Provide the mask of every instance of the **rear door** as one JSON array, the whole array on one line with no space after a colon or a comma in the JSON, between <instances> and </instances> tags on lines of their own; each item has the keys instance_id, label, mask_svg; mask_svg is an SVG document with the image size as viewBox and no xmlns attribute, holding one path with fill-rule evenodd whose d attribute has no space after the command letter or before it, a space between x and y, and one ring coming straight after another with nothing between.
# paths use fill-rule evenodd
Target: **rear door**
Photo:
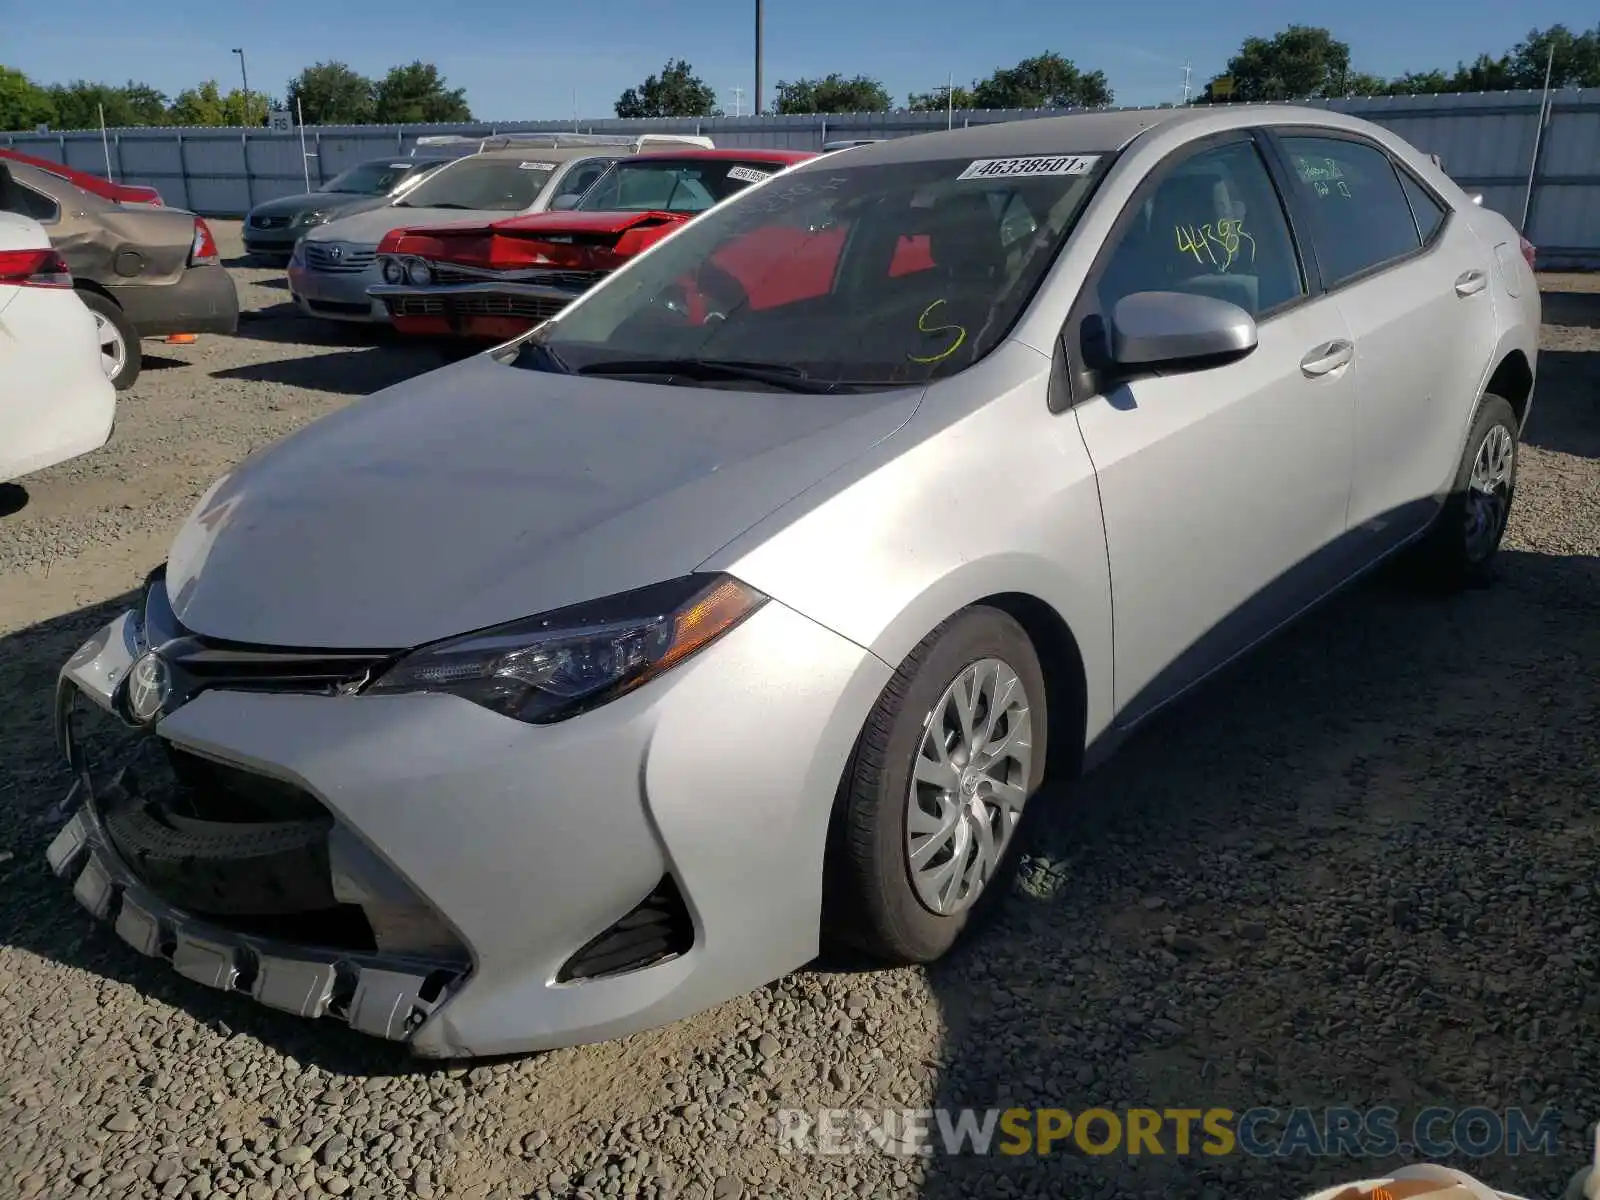
<instances>
[{"instance_id":1,"label":"rear door","mask_svg":"<svg viewBox=\"0 0 1600 1200\"><path fill-rule=\"evenodd\" d=\"M1376 142L1341 131L1279 129L1274 132L1285 163L1291 204L1301 216L1323 281L1349 324L1356 352L1351 375L1357 393L1350 523L1369 543L1370 553L1382 553L1429 523L1456 469L1462 439L1495 342L1491 249L1442 200Z\"/></svg>"},{"instance_id":2,"label":"rear door","mask_svg":"<svg viewBox=\"0 0 1600 1200\"><path fill-rule=\"evenodd\" d=\"M1253 352L1224 366L1121 378L1084 368L1073 372L1076 417L1098 476L1112 578L1116 701L1119 723L1130 724L1234 656L1326 592L1347 570L1339 561L1350 485L1353 396L1347 377L1350 331L1336 303L1317 294L1299 259L1289 221L1261 150L1247 131L1202 142L1164 162L1132 197L1066 326L1067 345L1088 365L1115 302L1135 292L1192 292L1230 300L1256 318L1259 342Z\"/></svg>"}]
</instances>

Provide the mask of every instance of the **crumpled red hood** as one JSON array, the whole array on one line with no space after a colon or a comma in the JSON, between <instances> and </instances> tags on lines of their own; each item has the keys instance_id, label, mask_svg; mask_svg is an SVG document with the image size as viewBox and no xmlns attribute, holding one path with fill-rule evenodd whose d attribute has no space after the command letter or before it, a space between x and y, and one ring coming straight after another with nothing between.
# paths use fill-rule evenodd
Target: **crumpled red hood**
<instances>
[{"instance_id":1,"label":"crumpled red hood","mask_svg":"<svg viewBox=\"0 0 1600 1200\"><path fill-rule=\"evenodd\" d=\"M379 253L414 255L433 262L445 262L494 269L530 264L537 253L562 265L575 265L578 259L626 259L688 219L690 214L648 210L644 212L549 212L519 216L479 226L463 225L428 228L403 228L392 231L380 242Z\"/></svg>"}]
</instances>

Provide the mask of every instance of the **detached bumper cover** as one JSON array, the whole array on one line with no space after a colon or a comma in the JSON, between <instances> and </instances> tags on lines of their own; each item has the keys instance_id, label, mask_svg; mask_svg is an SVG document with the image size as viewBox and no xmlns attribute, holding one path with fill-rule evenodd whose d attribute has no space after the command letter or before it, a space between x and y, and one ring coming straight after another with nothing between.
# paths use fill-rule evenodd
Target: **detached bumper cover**
<instances>
[{"instance_id":1,"label":"detached bumper cover","mask_svg":"<svg viewBox=\"0 0 1600 1200\"><path fill-rule=\"evenodd\" d=\"M112 921L117 935L140 954L165 960L182 976L213 989L245 993L264 1005L310 1019L333 1014L361 1032L393 1040L406 1040L443 1001L449 979L427 965L407 966L390 960L339 955L316 956L299 947L243 935L203 921L171 907L147 891L114 853L100 818L91 806L79 809L46 850L49 863L56 875L73 882L74 897L95 919Z\"/></svg>"}]
</instances>

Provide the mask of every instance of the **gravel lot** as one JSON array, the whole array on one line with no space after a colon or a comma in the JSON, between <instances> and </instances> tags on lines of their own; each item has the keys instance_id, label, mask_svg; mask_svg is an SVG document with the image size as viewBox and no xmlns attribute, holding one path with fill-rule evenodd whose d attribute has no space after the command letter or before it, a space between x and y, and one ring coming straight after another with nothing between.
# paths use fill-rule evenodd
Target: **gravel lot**
<instances>
[{"instance_id":1,"label":"gravel lot","mask_svg":"<svg viewBox=\"0 0 1600 1200\"><path fill-rule=\"evenodd\" d=\"M1564 1116L1561 1155L1454 1162L1529 1195L1553 1195L1587 1155L1586 1129L1600 1112L1595 866L1600 846L1600 280L1546 276L1545 360L1499 587L1441 603L1381 577L1339 601L1151 729L1043 820L1020 886L991 935L931 971L866 972L826 963L671 1028L611 1044L466 1067L423 1064L330 1022L305 1024L187 984L94 928L42 863L49 810L66 788L48 732L47 699L59 662L126 601L208 482L244 454L356 397L435 365L432 353L301 320L288 308L281 273L239 267L241 336L154 350L106 449L0 492L0 1195L289 1197L860 1196L1287 1197L1392 1163L1058 1155L1043 1159L779 1156L769 1124L778 1108L1037 1105L1261 1106L1556 1106ZM239 250L237 225L216 222L225 254Z\"/></svg>"}]
</instances>

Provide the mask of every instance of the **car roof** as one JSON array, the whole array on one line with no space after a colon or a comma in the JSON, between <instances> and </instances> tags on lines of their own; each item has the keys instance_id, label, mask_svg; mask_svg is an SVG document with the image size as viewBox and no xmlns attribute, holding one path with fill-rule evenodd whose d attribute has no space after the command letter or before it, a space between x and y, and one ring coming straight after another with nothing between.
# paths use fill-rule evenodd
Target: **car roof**
<instances>
[{"instance_id":1,"label":"car roof","mask_svg":"<svg viewBox=\"0 0 1600 1200\"><path fill-rule=\"evenodd\" d=\"M975 159L1051 155L1105 154L1120 151L1148 131L1194 125L1214 131L1228 127L1297 123L1340 129L1373 130L1368 122L1325 109L1288 105L1204 105L1185 107L1094 111L1054 117L1024 119L889 139L828 154L830 162L845 154L851 166L911 163L969 156Z\"/></svg>"},{"instance_id":2,"label":"car roof","mask_svg":"<svg viewBox=\"0 0 1600 1200\"><path fill-rule=\"evenodd\" d=\"M498 147L484 150L465 156L470 158L509 159L530 161L564 162L579 158L598 157L630 157L632 152L627 146L609 145L590 145L586 146L547 147Z\"/></svg>"},{"instance_id":3,"label":"car roof","mask_svg":"<svg viewBox=\"0 0 1600 1200\"><path fill-rule=\"evenodd\" d=\"M682 149L653 149L629 158L650 159L692 159L754 161L788 164L808 160L817 156L816 151L808 151L767 148L721 148L709 149L693 147L686 147Z\"/></svg>"}]
</instances>

